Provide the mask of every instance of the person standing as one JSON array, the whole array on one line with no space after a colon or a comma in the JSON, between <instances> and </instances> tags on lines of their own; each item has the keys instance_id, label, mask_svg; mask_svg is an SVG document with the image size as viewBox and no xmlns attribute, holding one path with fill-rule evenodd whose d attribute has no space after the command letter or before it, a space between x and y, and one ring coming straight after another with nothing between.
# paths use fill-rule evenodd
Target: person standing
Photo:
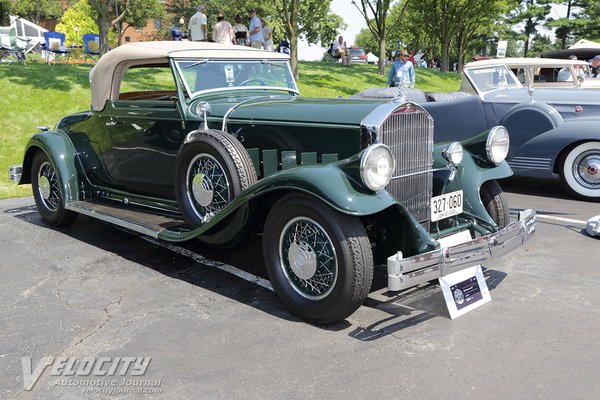
<instances>
[{"instance_id":1,"label":"person standing","mask_svg":"<svg viewBox=\"0 0 600 400\"><path fill-rule=\"evenodd\" d=\"M250 46L256 48L260 49L263 47L264 39L262 29L262 24L260 18L257 17L255 10L251 8L248 11L250 22L249 30L250 40Z\"/></svg>"},{"instance_id":2,"label":"person standing","mask_svg":"<svg viewBox=\"0 0 600 400\"><path fill-rule=\"evenodd\" d=\"M593 78L600 78L600 55L596 55L591 61L592 75Z\"/></svg>"},{"instance_id":3,"label":"person standing","mask_svg":"<svg viewBox=\"0 0 600 400\"><path fill-rule=\"evenodd\" d=\"M338 40L334 41L332 49L334 59L335 58L341 58L344 65L348 65L348 52L346 43L344 40L343 36L339 35Z\"/></svg>"},{"instance_id":4,"label":"person standing","mask_svg":"<svg viewBox=\"0 0 600 400\"><path fill-rule=\"evenodd\" d=\"M213 41L218 43L225 44L235 44L235 37L233 29L230 23L224 19L224 13L220 10L217 15L217 22L214 27L212 37Z\"/></svg>"},{"instance_id":5,"label":"person standing","mask_svg":"<svg viewBox=\"0 0 600 400\"><path fill-rule=\"evenodd\" d=\"M248 46L248 38L249 34L248 29L242 22L242 18L241 18L240 14L236 14L235 19L236 24L233 27L235 38L235 44L242 46Z\"/></svg>"},{"instance_id":6,"label":"person standing","mask_svg":"<svg viewBox=\"0 0 600 400\"><path fill-rule=\"evenodd\" d=\"M393 63L389 74L387 84L391 87L397 86L398 87L413 87L415 83L415 78L414 65L408 60L409 54L405 49L397 52L396 59Z\"/></svg>"},{"instance_id":7,"label":"person standing","mask_svg":"<svg viewBox=\"0 0 600 400\"><path fill-rule=\"evenodd\" d=\"M267 24L266 20L263 18L261 18L261 24L264 40L263 49L269 51L274 51L274 43L272 37L272 30Z\"/></svg>"},{"instance_id":8,"label":"person standing","mask_svg":"<svg viewBox=\"0 0 600 400\"><path fill-rule=\"evenodd\" d=\"M207 41L207 18L205 14L205 6L200 4L197 8L197 12L191 17L188 26L188 30L190 34L190 40L195 41Z\"/></svg>"}]
</instances>

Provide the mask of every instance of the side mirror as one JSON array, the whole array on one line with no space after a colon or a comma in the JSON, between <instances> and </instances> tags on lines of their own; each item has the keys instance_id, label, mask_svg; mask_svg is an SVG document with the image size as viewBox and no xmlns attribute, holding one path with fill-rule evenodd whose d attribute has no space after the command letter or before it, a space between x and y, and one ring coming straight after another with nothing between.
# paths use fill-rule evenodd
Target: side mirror
<instances>
[{"instance_id":1,"label":"side mirror","mask_svg":"<svg viewBox=\"0 0 600 400\"><path fill-rule=\"evenodd\" d=\"M207 130L209 129L207 121L207 116L209 116L211 112L211 108L209 103L207 102L199 102L196 107L196 110L197 114L203 118L203 126L201 126L202 131L203 130Z\"/></svg>"}]
</instances>

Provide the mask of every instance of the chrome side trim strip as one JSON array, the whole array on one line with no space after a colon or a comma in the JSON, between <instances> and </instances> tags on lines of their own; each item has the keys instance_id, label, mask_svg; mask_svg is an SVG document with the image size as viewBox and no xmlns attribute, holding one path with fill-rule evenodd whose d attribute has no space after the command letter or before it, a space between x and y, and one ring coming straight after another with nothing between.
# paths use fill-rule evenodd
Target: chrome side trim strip
<instances>
[{"instance_id":1,"label":"chrome side trim strip","mask_svg":"<svg viewBox=\"0 0 600 400\"><path fill-rule=\"evenodd\" d=\"M530 209L519 212L518 220L501 230L458 245L439 249L404 259L401 251L389 257L387 262L388 276L388 291L399 291L452 273L480 263L485 260L502 256L522 245L535 234L535 211Z\"/></svg>"}]
</instances>

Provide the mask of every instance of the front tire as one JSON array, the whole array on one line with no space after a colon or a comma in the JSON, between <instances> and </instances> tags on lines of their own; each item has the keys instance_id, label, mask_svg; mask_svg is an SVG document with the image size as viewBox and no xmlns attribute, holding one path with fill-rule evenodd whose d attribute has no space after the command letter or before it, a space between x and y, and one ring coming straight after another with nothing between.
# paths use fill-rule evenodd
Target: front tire
<instances>
[{"instance_id":1,"label":"front tire","mask_svg":"<svg viewBox=\"0 0 600 400\"><path fill-rule=\"evenodd\" d=\"M510 219L509 212L509 208L503 194L503 190L496 180L484 182L480 189L480 194L482 203L490 216L496 223L501 230L508 225Z\"/></svg>"},{"instance_id":2,"label":"front tire","mask_svg":"<svg viewBox=\"0 0 600 400\"><path fill-rule=\"evenodd\" d=\"M364 301L369 293L373 276L373 258L369 240L361 221L357 218L338 213L318 200L302 194L288 194L280 199L273 207L266 220L263 238L263 251L267 270L271 281L279 296L292 312L311 322L325 324L341 321L353 313Z\"/></svg>"},{"instance_id":3,"label":"front tire","mask_svg":"<svg viewBox=\"0 0 600 400\"><path fill-rule=\"evenodd\" d=\"M565 158L561 166L560 173L561 181L567 191L577 197L588 200L596 200L600 199L600 142L585 142L571 149Z\"/></svg>"},{"instance_id":4,"label":"front tire","mask_svg":"<svg viewBox=\"0 0 600 400\"><path fill-rule=\"evenodd\" d=\"M74 221L78 214L65 209L65 205L64 196L60 184L61 180L58 172L47 156L43 151L38 151L34 156L31 169L31 177L33 196L39 213L44 221L50 225L55 226L66 226L70 224Z\"/></svg>"}]
</instances>

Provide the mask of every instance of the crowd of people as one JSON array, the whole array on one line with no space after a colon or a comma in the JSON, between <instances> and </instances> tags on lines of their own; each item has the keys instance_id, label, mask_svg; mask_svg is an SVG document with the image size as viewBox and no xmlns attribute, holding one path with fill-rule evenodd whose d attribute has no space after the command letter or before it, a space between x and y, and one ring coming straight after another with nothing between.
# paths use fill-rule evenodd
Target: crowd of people
<instances>
[{"instance_id":1,"label":"crowd of people","mask_svg":"<svg viewBox=\"0 0 600 400\"><path fill-rule=\"evenodd\" d=\"M238 45L243 46L248 46L269 51L275 51L272 29L268 25L267 21L263 18L258 17L256 12L252 7L248 11L248 27L243 21L243 17L239 14L235 15L233 24L226 20L223 12L219 11L216 15L216 22L212 31L212 36L207 33L208 19L205 5L198 5L196 11L189 20L187 27L187 37L192 41L212 41L217 43ZM181 27L178 29L172 29L172 40L181 40L182 36L180 32Z\"/></svg>"}]
</instances>

